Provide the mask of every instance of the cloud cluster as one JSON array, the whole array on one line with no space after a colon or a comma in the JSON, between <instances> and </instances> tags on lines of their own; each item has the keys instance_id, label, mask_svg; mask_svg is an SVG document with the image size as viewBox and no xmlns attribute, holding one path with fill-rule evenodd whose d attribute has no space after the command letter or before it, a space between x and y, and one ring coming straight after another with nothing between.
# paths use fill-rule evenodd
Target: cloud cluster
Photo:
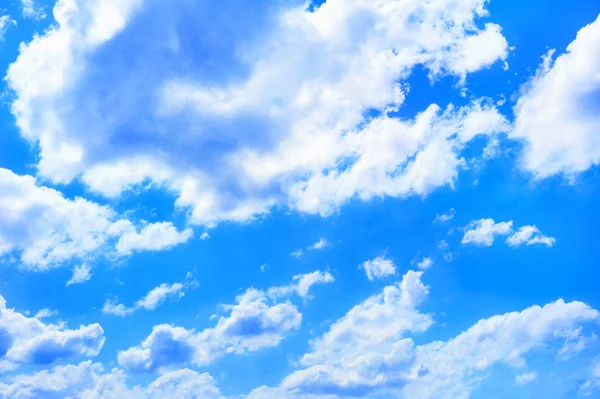
<instances>
[{"instance_id":1,"label":"cloud cluster","mask_svg":"<svg viewBox=\"0 0 600 399\"><path fill-rule=\"evenodd\" d=\"M26 175L16 175L12 171L0 168L0 191L3 195L0 199L0 256L18 252L22 268L32 270L44 270L77 260L84 261L94 257L101 253L113 253L117 255L126 255L135 250L156 250L165 249L187 240L192 233L189 229L179 233L171 223L157 223L144 226L141 230L128 220L119 218L115 211L109 207L78 197L70 200L57 190L38 185L34 177ZM73 281L84 278L88 274L81 265L75 272L80 274Z\"/></svg>"},{"instance_id":2,"label":"cloud cluster","mask_svg":"<svg viewBox=\"0 0 600 399\"><path fill-rule=\"evenodd\" d=\"M224 309L230 314L219 318L216 326L199 332L169 325L158 325L154 327L151 334L137 347L133 347L118 354L119 364L126 369L139 372L146 371L153 372L165 367L190 363L198 365L207 365L228 354L243 354L278 345L286 333L301 326L302 315L294 305L288 301L271 304L266 293L255 289L250 289L236 298L236 303L232 305L225 305Z\"/></svg>"},{"instance_id":3,"label":"cloud cluster","mask_svg":"<svg viewBox=\"0 0 600 399\"><path fill-rule=\"evenodd\" d=\"M22 364L28 364L47 365L59 360L83 356L97 356L105 341L104 332L99 324L82 325L77 329L67 329L64 324L46 324L40 320L49 312L42 312L32 318L7 307L4 298L0 297L0 360L2 368L14 368Z\"/></svg>"},{"instance_id":4,"label":"cloud cluster","mask_svg":"<svg viewBox=\"0 0 600 399\"><path fill-rule=\"evenodd\" d=\"M127 378L123 371L116 368L107 372L101 364L86 361L76 365L56 366L50 371L45 370L31 375L20 375L8 378L5 382L0 383L0 399L65 398L98 399L120 398L143 399L165 399L170 398L193 399L201 398L212 399L224 399L216 385L215 380L208 374L186 369L182 369L165 373L146 386L136 386L130 389L127 384Z\"/></svg>"},{"instance_id":5,"label":"cloud cluster","mask_svg":"<svg viewBox=\"0 0 600 399\"><path fill-rule=\"evenodd\" d=\"M479 22L487 14L485 0L421 1L368 0L330 1L314 9L299 1L284 9L269 1L259 4L265 20L251 21L235 6L227 16L229 25L239 27L233 34L231 50L217 51L213 44L180 36L188 27L218 29L207 16L221 11L198 1L168 7L141 0L128 0L109 5L97 0L82 1L60 0L53 9L56 26L21 47L19 57L8 69L7 82L16 95L11 107L22 135L39 146L38 174L58 184L80 178L91 191L111 197L145 183L167 189L177 197L175 204L188 210L191 223L210 225L226 220L243 221L269 211L272 206L285 205L303 212L329 214L354 197L364 200L380 196L426 195L436 187L453 184L464 162L460 154L465 145L477 135L492 135L507 130L507 123L492 105L479 101L463 108L430 106L413 120L401 120L389 114L400 106L408 92L405 82L415 67L425 67L432 80L451 74L464 82L468 74L506 59L509 48L498 24ZM209 65L230 65L219 74ZM204 55L201 59L187 56L201 48ZM150 39L147 26L155 27Z\"/></svg>"},{"instance_id":6,"label":"cloud cluster","mask_svg":"<svg viewBox=\"0 0 600 399\"><path fill-rule=\"evenodd\" d=\"M496 223L493 219L480 219L482 220L473 221L464 228L466 230L462 239L462 244L472 244L489 247L493 244L496 236L509 236L506 240L507 244L513 247L517 247L524 244L529 246L539 244L551 247L556 243L556 238L545 236L541 232L536 226L526 226L520 227L515 233L513 230L513 221L503 222Z\"/></svg>"}]
</instances>

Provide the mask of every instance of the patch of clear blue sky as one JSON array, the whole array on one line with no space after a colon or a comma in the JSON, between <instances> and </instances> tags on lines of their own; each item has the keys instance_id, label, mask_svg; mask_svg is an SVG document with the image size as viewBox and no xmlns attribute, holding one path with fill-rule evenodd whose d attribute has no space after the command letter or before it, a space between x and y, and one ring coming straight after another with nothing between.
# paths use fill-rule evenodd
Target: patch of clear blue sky
<instances>
[{"instance_id":1,"label":"patch of clear blue sky","mask_svg":"<svg viewBox=\"0 0 600 399\"><path fill-rule=\"evenodd\" d=\"M597 242L600 211L596 202L600 195L598 169L592 169L581 176L577 185L570 185L558 178L534 184L515 167L515 147L504 156L489 162L483 169L463 172L454 189L442 188L425 198L377 199L367 202L351 201L338 213L326 218L277 211L251 224L224 223L210 232L210 240L193 239L190 243L167 252L135 254L124 268L105 263L95 266L93 279L84 285L64 288L71 272L64 268L41 274L22 273L10 267L2 267L2 295L18 309L60 308L60 316L74 325L99 321L108 339L97 360L111 365L118 351L140 343L157 323L167 323L200 330L213 324L209 319L219 303L229 303L248 286L263 288L288 283L293 275L327 268L336 276L336 284L316 288L314 299L301 307L305 318L302 327L285 339L279 347L246 356L227 357L206 369L219 379L224 393L244 393L260 384L275 385L292 370L287 354L298 356L308 350L308 340L326 330L325 320L335 320L360 301L379 291L390 280L372 284L357 267L364 261L384 253L397 263L400 274L415 267L411 262L421 256L436 256L436 264L423 279L432 288L425 310L434 313L438 322L424 335L415 337L416 343L453 337L481 318L556 300L580 300L600 309ZM490 15L486 20L500 24L512 49L507 72L499 65L467 77L468 98L461 97L452 77L431 84L423 71L416 71L408 82L412 88L398 115L410 119L433 102L443 107L450 103L463 104L472 97L503 95L508 101L502 109L510 118L512 96L535 71L544 55L551 47L562 53L581 27L593 21L600 12L600 2L592 0L492 0L489 6ZM512 249L501 243L490 248L461 248L459 232L448 237L448 227L466 225L470 220L490 217L498 221L514 220L516 226L535 225L558 240L552 251L531 247ZM248 25L226 37L219 35L220 19L214 19L214 37L224 41L214 44L193 35L194 20L180 34L199 59L214 50L200 78L209 80L234 58L232 54L218 52L249 31L254 32L264 10L253 2L254 12L248 9L249 2L229 1L224 3L229 9L221 10L222 2L205 2L220 12L244 13ZM161 282L181 281L192 269L201 286L176 303L168 302L153 312L140 311L126 320L102 315L100 309L108 296L117 295L122 303L131 304ZM513 372L499 368L474 394L474 398L572 397L572 387L544 376L523 391L503 382L514 380ZM36 151L20 138L6 105L0 108L0 165L19 173L34 173L30 165L35 162ZM152 221L175 218L181 222L185 216L175 211L169 194L152 190L139 196L126 198L117 208L136 209L135 216ZM19 19L19 26L8 31L5 42L0 43L0 66L4 71L16 56L19 42L30 40L34 31L41 32L52 22L50 17L38 23ZM560 365L549 359L532 360L537 370L576 370L586 365L586 358ZM288 254L318 241L323 236L333 244L321 251L310 251L298 260ZM444 238L457 253L455 261L445 263L435 245ZM436 215L454 207L457 217L445 226L431 224ZM74 183L66 189L67 195L84 194L86 190ZM7 8L17 15L15 0ZM259 271L262 264L269 265L266 273Z\"/></svg>"}]
</instances>

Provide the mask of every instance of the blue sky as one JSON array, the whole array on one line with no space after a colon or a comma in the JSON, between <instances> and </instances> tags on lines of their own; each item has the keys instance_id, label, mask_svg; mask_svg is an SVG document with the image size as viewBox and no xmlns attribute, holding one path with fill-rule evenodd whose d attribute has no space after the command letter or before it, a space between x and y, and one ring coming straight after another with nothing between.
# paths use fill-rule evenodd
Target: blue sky
<instances>
[{"instance_id":1,"label":"blue sky","mask_svg":"<svg viewBox=\"0 0 600 399\"><path fill-rule=\"evenodd\" d=\"M0 398L207 398L212 399L459 398L600 398L600 303L597 247L600 186L600 5L597 1L429 0L225 1L93 0L9 0L0 6L0 62L3 73L0 129Z\"/></svg>"}]
</instances>

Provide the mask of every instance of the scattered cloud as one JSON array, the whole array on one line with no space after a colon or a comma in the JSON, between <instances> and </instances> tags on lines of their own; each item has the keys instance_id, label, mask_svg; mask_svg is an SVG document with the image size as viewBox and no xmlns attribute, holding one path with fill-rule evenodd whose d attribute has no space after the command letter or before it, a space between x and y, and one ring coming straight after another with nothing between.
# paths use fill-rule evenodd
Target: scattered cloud
<instances>
[{"instance_id":1,"label":"scattered cloud","mask_svg":"<svg viewBox=\"0 0 600 399\"><path fill-rule=\"evenodd\" d=\"M418 268L422 270L426 270L430 268L434 263L433 259L430 257L426 257L417 263Z\"/></svg>"},{"instance_id":2,"label":"scattered cloud","mask_svg":"<svg viewBox=\"0 0 600 399\"><path fill-rule=\"evenodd\" d=\"M540 244L551 248L556 242L555 238L543 235L536 226L524 226L519 228L518 231L513 233L513 221L496 223L493 219L480 219L482 220L473 221L465 227L465 233L462 240L462 244L473 244L488 247L492 245L497 236L509 236L506 240L507 244L512 247L517 247L523 245L533 245Z\"/></svg>"},{"instance_id":3,"label":"scattered cloud","mask_svg":"<svg viewBox=\"0 0 600 399\"><path fill-rule=\"evenodd\" d=\"M308 250L319 250L324 248L328 246L329 244L328 240L327 240L324 238L320 238L318 241L308 247Z\"/></svg>"},{"instance_id":4,"label":"scattered cloud","mask_svg":"<svg viewBox=\"0 0 600 399\"><path fill-rule=\"evenodd\" d=\"M396 268L392 260L387 259L383 256L380 256L374 259L366 261L359 267L364 270L369 280L373 281L377 279L382 279L389 276L396 274Z\"/></svg>"},{"instance_id":5,"label":"scattered cloud","mask_svg":"<svg viewBox=\"0 0 600 399\"><path fill-rule=\"evenodd\" d=\"M208 232L204 232L199 236L200 240L206 240L210 238L210 236Z\"/></svg>"},{"instance_id":6,"label":"scattered cloud","mask_svg":"<svg viewBox=\"0 0 600 399\"><path fill-rule=\"evenodd\" d=\"M71 279L67 281L66 286L70 286L76 284L81 284L91 279L91 272L90 274L91 268L86 264L76 266L73 270L73 274Z\"/></svg>"},{"instance_id":7,"label":"scattered cloud","mask_svg":"<svg viewBox=\"0 0 600 399\"><path fill-rule=\"evenodd\" d=\"M552 247L556 243L556 239L552 237L548 237L542 234L539 229L535 226L523 226L515 233L509 237L506 241L509 245L515 247L523 245L534 245L539 244L544 245L548 247Z\"/></svg>"},{"instance_id":8,"label":"scattered cloud","mask_svg":"<svg viewBox=\"0 0 600 399\"><path fill-rule=\"evenodd\" d=\"M600 358L597 358L592 365L588 376L584 383L579 387L579 391L585 396L589 396L594 392L600 389Z\"/></svg>"},{"instance_id":9,"label":"scattered cloud","mask_svg":"<svg viewBox=\"0 0 600 399\"><path fill-rule=\"evenodd\" d=\"M519 385L524 385L529 383L537 379L538 375L536 372L524 372L526 373L517 374L515 378L515 382Z\"/></svg>"},{"instance_id":10,"label":"scattered cloud","mask_svg":"<svg viewBox=\"0 0 600 399\"><path fill-rule=\"evenodd\" d=\"M16 25L16 21L15 21L8 15L1 15L0 18L0 41L4 41L4 36L9 27L13 25Z\"/></svg>"},{"instance_id":11,"label":"scattered cloud","mask_svg":"<svg viewBox=\"0 0 600 399\"><path fill-rule=\"evenodd\" d=\"M303 255L303 251L302 249L298 249L298 250L293 251L290 255L298 259Z\"/></svg>"},{"instance_id":12,"label":"scattered cloud","mask_svg":"<svg viewBox=\"0 0 600 399\"><path fill-rule=\"evenodd\" d=\"M162 222L150 224L142 228L140 232L135 231L134 227L131 223L123 225L123 233L120 237L116 245L117 253L124 254L130 254L135 251L157 251L171 248L175 246L186 242L192 237L193 233L192 229L188 228L180 232L176 228L171 222Z\"/></svg>"},{"instance_id":13,"label":"scattered cloud","mask_svg":"<svg viewBox=\"0 0 600 399\"><path fill-rule=\"evenodd\" d=\"M154 327L151 334L138 346L118 353L119 364L127 370L139 372L153 372L166 367L191 363L198 365L207 365L228 354L242 354L276 346L280 343L286 333L299 327L303 317L296 307L288 301L270 304L266 293L255 289L250 289L236 298L236 303L232 305L224 305L223 309L230 313L226 316L219 317L216 326L199 332L169 325L158 325Z\"/></svg>"},{"instance_id":14,"label":"scattered cloud","mask_svg":"<svg viewBox=\"0 0 600 399\"><path fill-rule=\"evenodd\" d=\"M56 310L52 310L45 308L37 312L34 316L34 318L39 319L47 318L52 317L58 314L58 311Z\"/></svg>"},{"instance_id":15,"label":"scattered cloud","mask_svg":"<svg viewBox=\"0 0 600 399\"><path fill-rule=\"evenodd\" d=\"M600 128L600 117L598 111L598 99L600 95L600 79L598 79L598 65L600 61L600 16L596 21L586 26L579 31L575 40L567 47L567 51L553 60L555 50L550 50L543 58L542 64L533 78L524 88L514 110L516 117L514 129L510 133L509 137L523 142L522 166L539 179L559 174L571 176L600 163L600 138L597 133Z\"/></svg>"},{"instance_id":16,"label":"scattered cloud","mask_svg":"<svg viewBox=\"0 0 600 399\"><path fill-rule=\"evenodd\" d=\"M434 223L445 223L453 219L456 214L456 212L454 208L452 208L442 215L438 214L434 220Z\"/></svg>"},{"instance_id":17,"label":"scattered cloud","mask_svg":"<svg viewBox=\"0 0 600 399\"><path fill-rule=\"evenodd\" d=\"M43 6L42 8L39 4L36 4L36 0L20 0L22 8L22 14L24 18L30 18L36 20L40 20L46 17Z\"/></svg>"},{"instance_id":18,"label":"scattered cloud","mask_svg":"<svg viewBox=\"0 0 600 399\"><path fill-rule=\"evenodd\" d=\"M512 231L513 221L505 222L495 223L493 219L482 219L477 221L473 221L465 228L467 229L462 240L462 244L472 244L489 247L493 244L494 240L497 235L509 235Z\"/></svg>"},{"instance_id":19,"label":"scattered cloud","mask_svg":"<svg viewBox=\"0 0 600 399\"><path fill-rule=\"evenodd\" d=\"M52 369L42 371L29 375L16 375L5 378L0 384L0 399L22 399L35 397L52 398L117 398L158 399L169 398L192 399L202 398L209 399L224 399L216 385L216 381L207 373L200 373L187 369L183 369L166 372L146 386L135 386L129 389L124 371L115 368L109 371L105 370L103 365L86 361L75 365L56 366Z\"/></svg>"},{"instance_id":20,"label":"scattered cloud","mask_svg":"<svg viewBox=\"0 0 600 399\"><path fill-rule=\"evenodd\" d=\"M293 277L294 284L278 287L273 287L267 290L267 296L274 298L278 298L293 295L291 294L296 294L303 298L308 298L310 288L314 285L331 283L335 281L334 277L328 272L316 271L311 273L301 275L297 275Z\"/></svg>"},{"instance_id":21,"label":"scattered cloud","mask_svg":"<svg viewBox=\"0 0 600 399\"><path fill-rule=\"evenodd\" d=\"M141 309L152 311L164 303L167 299L172 298L177 300L181 298L185 295L185 290L190 289L194 289L198 287L198 283L189 272L184 282L170 284L164 283L150 290L145 296L141 298L132 306L128 307L113 300L107 300L102 309L102 313L123 317L127 316Z\"/></svg>"}]
</instances>

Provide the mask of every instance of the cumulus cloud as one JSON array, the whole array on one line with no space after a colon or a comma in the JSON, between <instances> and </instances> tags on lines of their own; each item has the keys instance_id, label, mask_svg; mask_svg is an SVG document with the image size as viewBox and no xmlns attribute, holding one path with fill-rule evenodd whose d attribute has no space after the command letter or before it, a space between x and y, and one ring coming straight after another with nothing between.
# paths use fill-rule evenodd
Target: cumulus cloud
<instances>
[{"instance_id":1,"label":"cumulus cloud","mask_svg":"<svg viewBox=\"0 0 600 399\"><path fill-rule=\"evenodd\" d=\"M474 244L488 247L492 245L496 236L509 235L512 231L513 221L496 223L493 219L482 219L480 220L471 222L468 226L462 240L462 244Z\"/></svg>"},{"instance_id":2,"label":"cumulus cloud","mask_svg":"<svg viewBox=\"0 0 600 399\"><path fill-rule=\"evenodd\" d=\"M76 5L70 1L59 1L54 8L55 26L21 46L18 59L8 68L7 81L16 96L11 108L23 136L40 147L38 174L57 183L80 179L90 190L111 198L137 186L159 186L176 195L176 206L188 210L190 223L212 225L223 220L246 221L280 204L304 212L329 214L353 198L364 200L382 196L425 195L440 186L453 184L464 162L460 154L465 145L478 134L492 136L507 129L507 122L492 105L480 100L461 108L432 105L412 120L401 120L389 114L400 106L409 90L404 83L415 67L425 67L433 81L442 76L455 75L463 85L469 74L508 58L508 46L498 25L480 22L487 15L486 0L431 1L425 4L419 1L369 0L329 1L311 10L302 1L283 9L273 1L257 2L259 20L249 21L247 12L228 6L227 23L216 25L223 10L205 2L180 3L167 7L160 3L131 0L110 4L93 0ZM225 52L202 40L203 29L213 32L220 30L232 41ZM199 35L191 41L178 35L193 24ZM188 55L198 53L200 47L205 55L202 60ZM226 69L212 70L210 65L228 65Z\"/></svg>"},{"instance_id":3,"label":"cumulus cloud","mask_svg":"<svg viewBox=\"0 0 600 399\"><path fill-rule=\"evenodd\" d=\"M335 281L334 277L328 272L316 271L311 273L293 276L294 283L289 285L278 287L273 287L267 290L267 295L274 298L288 296L292 294L296 294L303 298L308 297L310 288L314 285L331 283Z\"/></svg>"},{"instance_id":4,"label":"cumulus cloud","mask_svg":"<svg viewBox=\"0 0 600 399\"><path fill-rule=\"evenodd\" d=\"M565 330L583 338L583 325L600 320L599 312L580 302L565 303L562 299L543 306L532 306L520 312L512 312L483 319L454 338L417 345L408 335L426 331L433 323L433 317L417 309L427 298L430 289L421 282L423 272L409 271L399 284L386 287L381 294L369 298L349 311L346 315L334 323L328 331L311 343L311 350L300 359L299 369L285 378L279 387L260 387L250 394L249 398L289 398L354 396L367 397L383 394L396 397L450 399L470 397L471 392L495 365L503 364L520 371L526 365L526 355L535 350L552 350L565 341ZM522 373L517 381L531 380L533 376Z\"/></svg>"},{"instance_id":5,"label":"cumulus cloud","mask_svg":"<svg viewBox=\"0 0 600 399\"><path fill-rule=\"evenodd\" d=\"M541 233L539 229L535 226L522 226L517 232L512 235L506 240L509 245L515 247L523 245L534 245L539 244L544 245L548 247L552 247L556 242L555 238L546 236Z\"/></svg>"},{"instance_id":6,"label":"cumulus cloud","mask_svg":"<svg viewBox=\"0 0 600 399\"><path fill-rule=\"evenodd\" d=\"M82 325L77 329L67 329L64 324L46 324L40 320L52 314L49 310L41 311L34 317L30 318L7 307L4 298L0 297L0 358L15 365L26 364L46 365L59 360L82 356L97 356L104 343L104 332L99 324Z\"/></svg>"},{"instance_id":7,"label":"cumulus cloud","mask_svg":"<svg viewBox=\"0 0 600 399\"><path fill-rule=\"evenodd\" d=\"M77 284L81 284L91 279L91 272L90 274L91 268L86 264L76 266L73 270L73 274L71 279L67 281L66 286Z\"/></svg>"},{"instance_id":8,"label":"cumulus cloud","mask_svg":"<svg viewBox=\"0 0 600 399\"><path fill-rule=\"evenodd\" d=\"M524 147L522 166L538 178L545 178L556 174L573 175L600 163L600 138L597 133L600 128L600 117L598 112L600 104L600 79L598 75L598 65L600 61L600 18L579 31L575 40L567 47L567 51L553 61L554 49L548 52L535 76L523 89L520 97L514 109L516 117L514 129L509 137L523 141Z\"/></svg>"},{"instance_id":9,"label":"cumulus cloud","mask_svg":"<svg viewBox=\"0 0 600 399\"><path fill-rule=\"evenodd\" d=\"M424 270L428 269L434 264L434 260L433 259L429 257L426 257L417 263L417 267L422 270Z\"/></svg>"},{"instance_id":10,"label":"cumulus cloud","mask_svg":"<svg viewBox=\"0 0 600 399\"><path fill-rule=\"evenodd\" d=\"M383 256L380 256L374 259L366 261L359 267L364 270L369 280L373 281L377 279L382 279L389 276L396 274L396 268L393 261L388 259Z\"/></svg>"},{"instance_id":11,"label":"cumulus cloud","mask_svg":"<svg viewBox=\"0 0 600 399\"><path fill-rule=\"evenodd\" d=\"M145 386L136 386L129 388L127 384L127 377L123 371L116 368L107 372L101 364L88 361L75 365L57 366L50 370L45 370L29 375L19 375L8 377L4 382L0 383L0 399L61 398L69 398L96 399L107 398L163 399L170 398L193 399L201 398L212 399L224 399L216 385L216 381L208 373L200 373L187 369L183 369L167 372Z\"/></svg>"},{"instance_id":12,"label":"cumulus cloud","mask_svg":"<svg viewBox=\"0 0 600 399\"><path fill-rule=\"evenodd\" d=\"M130 254L134 251L155 251L172 248L177 245L187 242L193 235L193 231L189 228L179 232L171 222L163 222L146 225L138 233L131 223L124 227L124 232L120 237L116 245L117 253L124 254Z\"/></svg>"},{"instance_id":13,"label":"cumulus cloud","mask_svg":"<svg viewBox=\"0 0 600 399\"><path fill-rule=\"evenodd\" d=\"M324 248L328 246L329 244L329 243L325 238L321 238L316 242L308 247L309 250L319 250Z\"/></svg>"},{"instance_id":14,"label":"cumulus cloud","mask_svg":"<svg viewBox=\"0 0 600 399\"><path fill-rule=\"evenodd\" d=\"M103 313L122 317L127 316L141 309L149 310L153 310L160 306L169 298L179 299L183 297L186 289L195 289L198 285L197 281L188 274L186 281L172 284L164 283L152 289L143 297L136 301L134 305L130 307L124 305L113 300L107 300L102 309Z\"/></svg>"},{"instance_id":15,"label":"cumulus cloud","mask_svg":"<svg viewBox=\"0 0 600 399\"><path fill-rule=\"evenodd\" d=\"M169 325L158 325L154 327L151 334L138 346L118 353L119 364L127 370L139 372L153 372L165 367L190 363L198 365L207 365L228 354L242 354L276 346L280 343L286 333L301 326L302 315L294 305L288 301L271 304L267 293L254 289L250 289L238 297L235 304L222 306L229 315L220 317L215 327L205 329L199 332Z\"/></svg>"},{"instance_id":16,"label":"cumulus cloud","mask_svg":"<svg viewBox=\"0 0 600 399\"><path fill-rule=\"evenodd\" d=\"M30 270L44 270L73 261L85 261L99 255L114 254L126 255L134 250L152 250L165 249L188 239L191 233L188 229L180 233L169 223L158 223L147 225L138 233L135 226L128 220L120 219L112 208L78 197L71 199L65 198L59 191L39 185L34 177L26 175L16 175L12 171L0 168L0 221L0 256L18 251L22 268ZM85 265L75 270L85 277Z\"/></svg>"}]
</instances>

